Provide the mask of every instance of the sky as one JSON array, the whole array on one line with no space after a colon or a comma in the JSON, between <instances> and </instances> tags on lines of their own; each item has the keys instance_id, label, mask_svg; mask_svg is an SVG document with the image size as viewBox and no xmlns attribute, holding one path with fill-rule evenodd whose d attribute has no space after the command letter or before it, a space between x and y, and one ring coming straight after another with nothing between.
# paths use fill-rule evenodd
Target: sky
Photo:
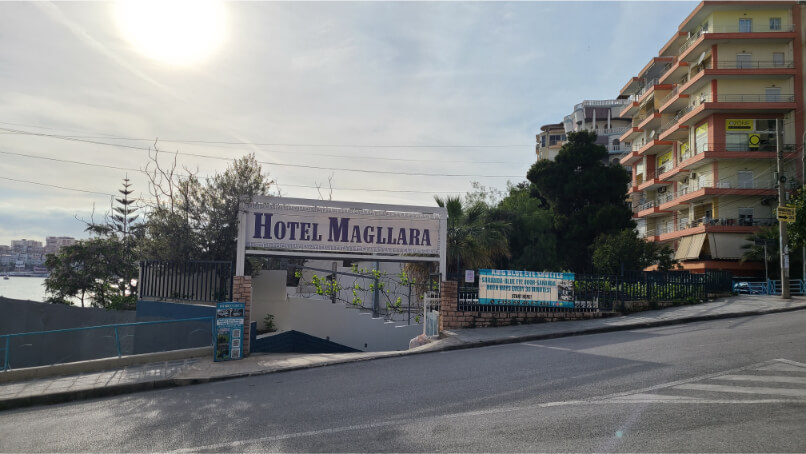
<instances>
[{"instance_id":1,"label":"sky","mask_svg":"<svg viewBox=\"0 0 806 454\"><path fill-rule=\"evenodd\" d=\"M697 2L216 2L209 0L162 2L0 2L0 244L23 238L44 241L45 236L86 237L83 220L101 220L127 176L137 198L150 199L146 168L157 147L163 167L172 161L203 178L223 172L232 160L252 152L274 183L272 192L286 197L433 206L434 196L461 195L472 190L472 182L504 191L508 182L520 183L535 160L535 137L542 125L560 122L582 100L613 99L673 35L682 21L696 6Z\"/></svg>"}]
</instances>

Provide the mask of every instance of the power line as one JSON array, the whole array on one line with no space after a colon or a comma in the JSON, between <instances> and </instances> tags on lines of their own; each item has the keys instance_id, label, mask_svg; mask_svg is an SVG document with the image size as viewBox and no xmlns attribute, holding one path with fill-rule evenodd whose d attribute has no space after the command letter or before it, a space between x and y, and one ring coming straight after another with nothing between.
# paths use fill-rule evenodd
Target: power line
<instances>
[{"instance_id":1,"label":"power line","mask_svg":"<svg viewBox=\"0 0 806 454\"><path fill-rule=\"evenodd\" d=\"M111 197L115 197L114 194L105 193L81 189L67 187L45 183L37 182L33 181L23 180L0 176L0 179L30 184L49 187L79 192L95 194L103 195Z\"/></svg>"},{"instance_id":2,"label":"power line","mask_svg":"<svg viewBox=\"0 0 806 454\"><path fill-rule=\"evenodd\" d=\"M411 193L434 194L454 194L462 192L460 191L430 191L408 190L397 190L370 188L357 188L329 187L295 184L282 184L275 182L278 187L295 187L313 189L327 189L349 191L384 192L397 193ZM137 168L116 166L92 163L42 156L33 155L24 153L12 152L0 150L1 154L44 160L95 167L108 168L116 170L121 170L137 172L148 174L145 170ZM190 173L179 173L183 176L190 176Z\"/></svg>"},{"instance_id":3,"label":"power line","mask_svg":"<svg viewBox=\"0 0 806 454\"><path fill-rule=\"evenodd\" d=\"M456 177L511 178L520 178L523 176L517 175L494 175L472 174L445 174L391 171L328 167L298 164L290 164L268 161L256 161L261 164L276 166L301 168L317 170L353 172L359 173L413 176ZM29 131L17 130L6 128L0 128L2 130L13 132L23 135L28 135L70 141L100 145L104 146L117 147L147 151L151 151L152 147L143 147L121 144L117 144L84 139L73 138L68 136L40 133ZM177 151L173 153L185 156L189 156L219 160L230 161L231 158L194 153L182 152Z\"/></svg>"},{"instance_id":4,"label":"power line","mask_svg":"<svg viewBox=\"0 0 806 454\"><path fill-rule=\"evenodd\" d=\"M262 142L240 141L223 141L203 140L181 139L160 139L161 142L191 144L243 145L265 146L305 147L320 148L326 147L333 148L518 148L535 146L532 144L470 144L448 145L443 144L433 145L369 144L328 144L296 143ZM78 138L87 138L91 139L96 138L136 141L151 141L154 139L146 138L118 137L111 135L98 135L96 136L70 136ZM6 122L0 122L2 124L52 130L57 131L61 129L34 125Z\"/></svg>"}]
</instances>

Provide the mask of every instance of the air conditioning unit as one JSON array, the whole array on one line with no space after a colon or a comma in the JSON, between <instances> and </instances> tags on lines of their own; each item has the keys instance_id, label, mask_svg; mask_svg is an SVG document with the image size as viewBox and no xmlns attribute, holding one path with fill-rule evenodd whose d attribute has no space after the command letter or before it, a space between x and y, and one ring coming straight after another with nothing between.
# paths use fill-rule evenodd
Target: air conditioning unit
<instances>
[{"instance_id":1,"label":"air conditioning unit","mask_svg":"<svg viewBox=\"0 0 806 454\"><path fill-rule=\"evenodd\" d=\"M667 191L667 187L663 186L665 187L662 187L658 188L657 193L662 194L666 192Z\"/></svg>"}]
</instances>

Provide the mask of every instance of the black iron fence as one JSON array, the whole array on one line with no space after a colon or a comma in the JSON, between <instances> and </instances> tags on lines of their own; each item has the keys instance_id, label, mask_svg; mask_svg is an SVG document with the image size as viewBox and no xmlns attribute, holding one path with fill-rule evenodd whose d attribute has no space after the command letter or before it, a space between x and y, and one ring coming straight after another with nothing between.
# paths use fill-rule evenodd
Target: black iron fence
<instances>
[{"instance_id":1,"label":"black iron fence","mask_svg":"<svg viewBox=\"0 0 806 454\"><path fill-rule=\"evenodd\" d=\"M230 301L232 297L233 274L232 263L224 261L202 261L180 262L156 261L141 261L138 288L140 298L203 302L211 302Z\"/></svg>"},{"instance_id":2,"label":"black iron fence","mask_svg":"<svg viewBox=\"0 0 806 454\"><path fill-rule=\"evenodd\" d=\"M626 272L623 276L613 275L593 275L579 274L575 275L573 304L567 304L563 307L541 306L515 302L511 304L479 304L479 287L460 283L458 290L458 310L477 312L533 312L608 311L625 308L627 302L668 303L675 304L694 303L706 300L708 294L731 292L732 276L730 272L710 271L704 274L694 274L687 271L657 272L637 272Z\"/></svg>"}]
</instances>

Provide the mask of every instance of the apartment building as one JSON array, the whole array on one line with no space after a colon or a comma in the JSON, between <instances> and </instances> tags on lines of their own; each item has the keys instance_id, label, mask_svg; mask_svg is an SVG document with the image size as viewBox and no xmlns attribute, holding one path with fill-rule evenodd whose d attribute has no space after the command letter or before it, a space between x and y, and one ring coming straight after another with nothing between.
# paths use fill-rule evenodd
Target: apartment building
<instances>
[{"instance_id":1,"label":"apartment building","mask_svg":"<svg viewBox=\"0 0 806 454\"><path fill-rule=\"evenodd\" d=\"M619 116L628 101L623 99L614 99L612 100L587 100L575 105L573 113L564 117L563 126L566 134L571 132L588 131L596 132L597 136L596 143L606 147L610 156L608 162L618 163L619 156L624 152L627 145L620 142L620 136L625 133L631 123L631 118Z\"/></svg>"},{"instance_id":2,"label":"apartment building","mask_svg":"<svg viewBox=\"0 0 806 454\"><path fill-rule=\"evenodd\" d=\"M545 159L554 160L563 144L567 139L564 128L562 123L544 125L541 128L541 132L536 135L536 151L537 159Z\"/></svg>"},{"instance_id":3,"label":"apartment building","mask_svg":"<svg viewBox=\"0 0 806 454\"><path fill-rule=\"evenodd\" d=\"M803 70L803 7L795 1L703 1L682 23L656 56L621 89L619 97L627 102L619 115L632 118L629 129L619 138L622 143L631 143L631 149L622 155L620 162L632 168L632 181L628 190L641 235L648 240L671 245L683 268L696 272L712 269L728 270L739 276L763 276L763 263L740 263L746 238L766 226L775 225L774 209L778 204L777 184L784 184L787 191L800 185L802 138L804 129ZM779 176L776 166L776 150L783 151L784 172Z\"/></svg>"},{"instance_id":4,"label":"apartment building","mask_svg":"<svg viewBox=\"0 0 806 454\"><path fill-rule=\"evenodd\" d=\"M618 162L618 158L624 151L626 145L621 143L619 138L627 129L632 119L618 116L627 102L623 99L614 99L612 100L586 100L575 105L573 113L565 116L562 123L545 125L541 127L541 133L536 136L537 142L536 151L538 159L548 159L553 160L566 140L569 132L589 131L597 132L597 143L606 147L610 156L608 162Z\"/></svg>"},{"instance_id":5,"label":"apartment building","mask_svg":"<svg viewBox=\"0 0 806 454\"><path fill-rule=\"evenodd\" d=\"M77 240L75 238L63 236L59 237L52 236L48 236L46 239L44 251L45 254L58 254L60 250L64 247L76 244Z\"/></svg>"}]
</instances>

